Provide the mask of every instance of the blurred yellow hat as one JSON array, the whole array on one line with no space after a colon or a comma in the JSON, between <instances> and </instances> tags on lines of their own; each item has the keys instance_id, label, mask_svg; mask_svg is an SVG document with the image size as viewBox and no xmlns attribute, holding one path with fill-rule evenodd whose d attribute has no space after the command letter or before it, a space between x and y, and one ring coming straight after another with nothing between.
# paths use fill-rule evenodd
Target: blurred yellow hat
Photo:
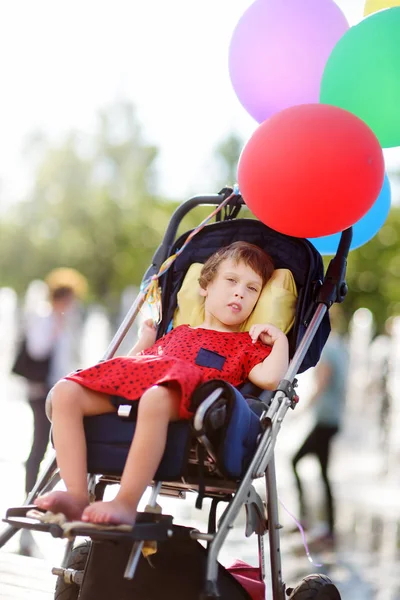
<instances>
[{"instance_id":1,"label":"blurred yellow hat","mask_svg":"<svg viewBox=\"0 0 400 600\"><path fill-rule=\"evenodd\" d=\"M400 0L366 0L364 11L364 16L367 16L383 9L385 9L400 6Z\"/></svg>"},{"instance_id":2,"label":"blurred yellow hat","mask_svg":"<svg viewBox=\"0 0 400 600\"><path fill-rule=\"evenodd\" d=\"M88 289L88 283L86 277L76 270L76 269L64 267L60 267L52 270L46 277L45 280L50 290L53 291L61 287L68 287L72 289L76 295L78 297L82 299L87 295Z\"/></svg>"}]
</instances>

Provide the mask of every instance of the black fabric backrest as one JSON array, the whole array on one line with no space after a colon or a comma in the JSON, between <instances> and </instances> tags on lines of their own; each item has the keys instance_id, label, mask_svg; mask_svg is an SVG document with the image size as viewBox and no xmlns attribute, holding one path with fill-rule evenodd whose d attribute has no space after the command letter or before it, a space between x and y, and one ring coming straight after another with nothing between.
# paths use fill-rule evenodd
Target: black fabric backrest
<instances>
[{"instance_id":1,"label":"black fabric backrest","mask_svg":"<svg viewBox=\"0 0 400 600\"><path fill-rule=\"evenodd\" d=\"M303 336L310 317L316 308L315 294L324 276L322 258L315 248L305 239L287 236L273 230L255 219L238 219L219 222L208 225L195 235L188 245L166 273L160 279L162 290L163 318L158 331L159 336L164 335L169 326L176 308L178 292L188 269L193 262L204 263L210 255L220 248L238 240L246 241L257 245L266 251L272 258L276 268L288 268L292 272L297 286L298 294L295 323L288 336L290 345L290 355L293 356L295 350ZM330 331L329 317L327 313L316 334L298 372L304 371L318 362L322 350ZM171 250L171 255L181 248L189 233L187 232L177 239Z\"/></svg>"}]
</instances>

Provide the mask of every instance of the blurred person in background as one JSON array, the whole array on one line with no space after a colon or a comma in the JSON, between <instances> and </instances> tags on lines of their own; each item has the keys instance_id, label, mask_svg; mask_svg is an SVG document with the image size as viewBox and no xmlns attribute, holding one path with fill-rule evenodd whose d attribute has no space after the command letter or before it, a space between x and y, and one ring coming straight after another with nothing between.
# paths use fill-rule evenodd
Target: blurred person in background
<instances>
[{"instance_id":1,"label":"blurred person in background","mask_svg":"<svg viewBox=\"0 0 400 600\"><path fill-rule=\"evenodd\" d=\"M25 376L27 383L27 399L33 415L33 436L31 448L26 463L25 490L27 495L36 483L41 464L47 449L51 424L45 413L45 404L48 391L59 379L79 366L80 358L79 352L81 332L80 310L78 300L85 295L87 286L85 278L73 269L61 268L53 270L46 278L47 297L35 303L28 302L24 312L22 339L25 347L24 351L29 358L30 369L34 369L36 364L41 364L40 373ZM20 543L20 554L31 555L36 553L36 546L29 530L23 530Z\"/></svg>"},{"instance_id":2,"label":"blurred person in background","mask_svg":"<svg viewBox=\"0 0 400 600\"><path fill-rule=\"evenodd\" d=\"M298 472L298 462L307 455L314 455L319 461L325 498L327 526L327 532L314 540L314 544L318 543L330 547L334 547L335 537L335 512L334 499L328 474L332 442L340 429L343 417L346 392L348 356L347 348L342 334L344 330L344 321L340 305L334 304L329 311L332 330L314 372L315 389L309 400L309 405L313 412L314 426L292 459L292 465L298 493L300 513L300 521L304 529L308 529L310 525L308 511L302 482Z\"/></svg>"}]
</instances>

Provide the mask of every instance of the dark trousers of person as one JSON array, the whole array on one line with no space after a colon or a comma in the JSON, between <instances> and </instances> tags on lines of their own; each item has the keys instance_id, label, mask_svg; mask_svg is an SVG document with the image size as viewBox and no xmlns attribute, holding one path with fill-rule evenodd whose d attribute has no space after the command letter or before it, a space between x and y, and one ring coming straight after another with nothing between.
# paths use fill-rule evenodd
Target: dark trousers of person
<instances>
[{"instance_id":1,"label":"dark trousers of person","mask_svg":"<svg viewBox=\"0 0 400 600\"><path fill-rule=\"evenodd\" d=\"M300 517L301 521L305 522L307 518L307 508L305 503L303 486L297 470L297 463L304 457L311 454L316 456L320 464L326 500L328 526L330 534L334 535L335 517L334 503L328 476L328 466L332 439L338 431L338 426L330 426L316 425L307 437L293 458L292 463L294 473L298 491L300 508Z\"/></svg>"},{"instance_id":2,"label":"dark trousers of person","mask_svg":"<svg viewBox=\"0 0 400 600\"><path fill-rule=\"evenodd\" d=\"M31 491L35 484L38 476L40 465L45 455L48 444L51 424L46 415L45 410L46 395L45 397L33 400L28 400L33 414L33 440L29 456L26 462L26 469L25 490L27 494Z\"/></svg>"}]
</instances>

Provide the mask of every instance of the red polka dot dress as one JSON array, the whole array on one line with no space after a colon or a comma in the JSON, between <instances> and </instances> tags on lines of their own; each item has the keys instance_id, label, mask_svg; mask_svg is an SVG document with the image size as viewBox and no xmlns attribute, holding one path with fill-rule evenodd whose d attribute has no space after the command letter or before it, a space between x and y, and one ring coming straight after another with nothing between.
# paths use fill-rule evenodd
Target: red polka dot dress
<instances>
[{"instance_id":1,"label":"red polka dot dress","mask_svg":"<svg viewBox=\"0 0 400 600\"><path fill-rule=\"evenodd\" d=\"M245 381L253 367L263 361L271 353L271 348L258 341L254 344L247 332L224 332L181 325L161 338L151 347L134 356L113 358L86 369L71 373L66 378L92 390L113 396L119 396L129 400L139 400L143 393L153 385L171 382L178 384L181 390L180 418L188 419L193 415L189 408L191 396L198 385L212 379L223 379L236 387Z\"/></svg>"}]
</instances>

